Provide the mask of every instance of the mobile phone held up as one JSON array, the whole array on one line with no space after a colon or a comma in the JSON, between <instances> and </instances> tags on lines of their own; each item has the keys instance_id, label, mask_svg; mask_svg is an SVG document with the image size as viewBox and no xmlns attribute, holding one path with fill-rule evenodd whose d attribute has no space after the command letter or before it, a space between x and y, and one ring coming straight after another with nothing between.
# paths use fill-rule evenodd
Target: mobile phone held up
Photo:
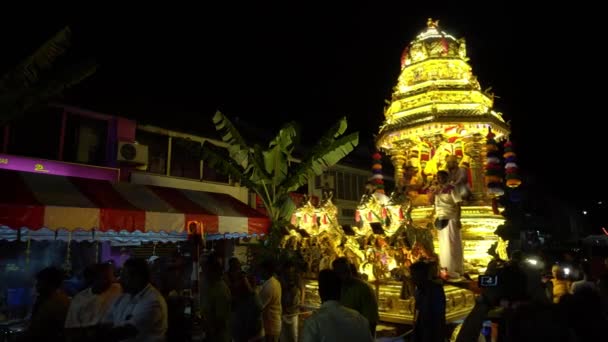
<instances>
[{"instance_id":1,"label":"mobile phone held up","mask_svg":"<svg viewBox=\"0 0 608 342\"><path fill-rule=\"evenodd\" d=\"M498 285L498 275L480 275L478 278L478 283L479 287L483 288L488 287L494 287Z\"/></svg>"}]
</instances>

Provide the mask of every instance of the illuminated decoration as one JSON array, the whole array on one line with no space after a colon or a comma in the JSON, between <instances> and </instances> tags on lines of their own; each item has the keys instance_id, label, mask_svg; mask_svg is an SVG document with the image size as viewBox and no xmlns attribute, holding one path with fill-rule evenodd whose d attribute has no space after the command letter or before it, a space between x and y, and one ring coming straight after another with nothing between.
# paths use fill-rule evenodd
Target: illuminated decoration
<instances>
[{"instance_id":1,"label":"illuminated decoration","mask_svg":"<svg viewBox=\"0 0 608 342\"><path fill-rule=\"evenodd\" d=\"M191 236L199 236L203 234L203 226L202 222L198 221L188 221L187 223L188 231L188 235Z\"/></svg>"},{"instance_id":2,"label":"illuminated decoration","mask_svg":"<svg viewBox=\"0 0 608 342\"><path fill-rule=\"evenodd\" d=\"M490 129L486 137L486 162L485 169L486 183L488 194L492 197L502 196L504 192L502 185L503 178L502 177L501 163L498 145L494 138L495 135Z\"/></svg>"},{"instance_id":3,"label":"illuminated decoration","mask_svg":"<svg viewBox=\"0 0 608 342\"><path fill-rule=\"evenodd\" d=\"M510 133L509 128L499 112L493 110L493 95L489 90L483 91L468 62L465 42L441 30L438 21L429 19L426 28L402 52L401 71L388 106L384 110L385 120L378 134L376 147L389 157L394 166L397 189L388 196L376 193L364 195L356 211L356 227L336 226L326 232L339 231L333 238L323 232L298 240L304 221L298 218L312 210L303 206L297 210L292 223L299 225L286 237L286 248L298 246L308 264L311 275L329 264L332 255L348 257L365 280L369 280L378 294L380 320L394 323L411 324L414 319L414 304L412 296L404 299L402 282L393 280L396 274L408 274L410 265L419 260L437 261L437 231L433 227L434 219L430 196L436 173L447 168L447 156L456 156L460 167L467 170L471 194L461 208L462 237L466 272L473 277L483 272L493 257L487 252L494 246L500 258L507 259L508 241L503 240L494 233L505 221L498 209L495 197L500 192L488 189L488 181L502 185L502 169L497 141L506 138ZM446 321L451 322L464 318L474 306L474 295L471 291L446 285ZM313 307L320 305L315 280L306 284L306 305ZM488 152L492 158L489 169L497 168L497 173L486 173ZM382 174L380 165L373 167L375 174ZM373 155L374 165L383 156Z\"/></svg>"},{"instance_id":4,"label":"illuminated decoration","mask_svg":"<svg viewBox=\"0 0 608 342\"><path fill-rule=\"evenodd\" d=\"M505 160L506 185L511 188L515 188L521 185L521 179L518 173L518 167L516 163L516 155L514 151L512 142L509 139L504 146L504 152L505 152L503 156Z\"/></svg>"},{"instance_id":5,"label":"illuminated decoration","mask_svg":"<svg viewBox=\"0 0 608 342\"><path fill-rule=\"evenodd\" d=\"M608 230L606 228L602 227L602 230L604 234L608 236Z\"/></svg>"},{"instance_id":6,"label":"illuminated decoration","mask_svg":"<svg viewBox=\"0 0 608 342\"><path fill-rule=\"evenodd\" d=\"M472 196L462 206L462 237L464 245L465 271L473 273L482 272L492 257L486 252L494 243L506 247L507 241L500 242L494 232L498 226L504 223L504 217L499 214L498 202L492 200L504 193L502 175L501 156L496 142L506 138L510 133L509 127L498 111L494 110L494 95L490 88L483 90L469 63L465 39L456 37L441 29L438 21L429 19L425 29L419 34L404 49L401 60L401 70L390 101L384 111L384 121L377 136L376 146L391 158L395 171L395 183L404 183L404 165L409 165L417 169L417 178L425 180L425 184L431 184L437 171L446 169L446 156L455 155L461 166L467 169ZM427 216L431 214L433 208L423 187L415 197L408 194L413 207L410 211L413 225L417 227L425 227L432 221ZM486 159L489 153L493 159Z\"/></svg>"},{"instance_id":7,"label":"illuminated decoration","mask_svg":"<svg viewBox=\"0 0 608 342\"><path fill-rule=\"evenodd\" d=\"M317 216L318 209L312 204L311 197L304 199L303 205L298 208L292 215L291 224L301 229L305 230L308 234L313 236L317 234L319 230L319 223L317 219L318 215Z\"/></svg>"},{"instance_id":8,"label":"illuminated decoration","mask_svg":"<svg viewBox=\"0 0 608 342\"><path fill-rule=\"evenodd\" d=\"M426 148L430 149L432 155L435 147L428 141L439 134L446 140L460 138L464 141L469 141L477 134L484 134L490 126L498 138L505 136L510 132L501 114L492 109L494 96L489 90L483 91L468 62L465 40L456 38L440 28L438 21L429 19L425 30L418 35L405 49L402 55L402 68L389 105L385 110L385 121L380 130L377 146L392 154L397 150L420 151ZM425 162L419 159L418 163Z\"/></svg>"},{"instance_id":9,"label":"illuminated decoration","mask_svg":"<svg viewBox=\"0 0 608 342\"><path fill-rule=\"evenodd\" d=\"M382 156L379 152L375 152L372 156L373 161L372 166L372 175L371 180L376 188L376 192L383 194L385 193L384 188L384 184L382 170Z\"/></svg>"}]
</instances>

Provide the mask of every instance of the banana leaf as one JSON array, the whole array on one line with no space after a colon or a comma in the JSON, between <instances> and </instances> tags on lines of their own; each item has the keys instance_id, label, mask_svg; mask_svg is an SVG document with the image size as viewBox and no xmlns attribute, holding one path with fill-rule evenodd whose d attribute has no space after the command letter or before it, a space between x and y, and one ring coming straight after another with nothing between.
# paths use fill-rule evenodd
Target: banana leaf
<instances>
[{"instance_id":1,"label":"banana leaf","mask_svg":"<svg viewBox=\"0 0 608 342\"><path fill-rule=\"evenodd\" d=\"M269 149L263 152L264 163L267 174L272 176L272 185L275 187L285 180L288 174L289 162L294 146L294 139L297 135L297 131L295 124L291 123L282 128L274 139L269 143Z\"/></svg>"},{"instance_id":2,"label":"banana leaf","mask_svg":"<svg viewBox=\"0 0 608 342\"><path fill-rule=\"evenodd\" d=\"M219 111L217 111L212 119L216 129L221 135L222 140L230 145L229 152L232 159L244 169L247 169L249 165L249 148L246 142L240 134L239 132L225 115Z\"/></svg>"},{"instance_id":3,"label":"banana leaf","mask_svg":"<svg viewBox=\"0 0 608 342\"><path fill-rule=\"evenodd\" d=\"M353 133L340 138L325 146L317 145L305 160L303 160L295 169L293 173L288 176L287 181L284 185L287 191L294 191L308 182L308 180L311 174L318 175L322 174L324 170L338 163L343 158L353 151L358 144L358 133Z\"/></svg>"}]
</instances>

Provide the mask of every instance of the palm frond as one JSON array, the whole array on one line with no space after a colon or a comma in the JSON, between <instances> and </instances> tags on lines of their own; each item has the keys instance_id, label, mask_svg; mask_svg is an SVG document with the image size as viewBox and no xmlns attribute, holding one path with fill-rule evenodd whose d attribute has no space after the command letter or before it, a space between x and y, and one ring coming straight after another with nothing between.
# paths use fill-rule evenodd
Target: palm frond
<instances>
[{"instance_id":1,"label":"palm frond","mask_svg":"<svg viewBox=\"0 0 608 342\"><path fill-rule=\"evenodd\" d=\"M358 144L358 131L335 140L328 145L317 145L305 159L295 168L294 172L287 177L287 181L284 185L286 191L291 192L306 184L311 174L320 175L323 171L339 162L340 160L353 151Z\"/></svg>"},{"instance_id":2,"label":"palm frond","mask_svg":"<svg viewBox=\"0 0 608 342\"><path fill-rule=\"evenodd\" d=\"M0 82L0 90L6 91L12 88L27 88L37 83L41 72L52 68L56 60L60 57L64 55L71 45L71 28L65 27L42 45L31 55L20 63L18 66L3 76Z\"/></svg>"},{"instance_id":3,"label":"palm frond","mask_svg":"<svg viewBox=\"0 0 608 342\"><path fill-rule=\"evenodd\" d=\"M67 89L81 82L95 73L98 67L98 65L95 60L86 60L80 63L72 64L66 67L53 72L33 86L26 88L13 89L0 94L0 124L3 124L28 111L39 105L46 105L48 101L64 92Z\"/></svg>"}]
</instances>

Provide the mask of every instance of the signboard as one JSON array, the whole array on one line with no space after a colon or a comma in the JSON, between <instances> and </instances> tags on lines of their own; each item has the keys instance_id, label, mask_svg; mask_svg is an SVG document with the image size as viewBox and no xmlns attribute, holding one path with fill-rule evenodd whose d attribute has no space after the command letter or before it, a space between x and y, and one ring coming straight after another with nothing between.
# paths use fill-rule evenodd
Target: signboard
<instances>
[{"instance_id":1,"label":"signboard","mask_svg":"<svg viewBox=\"0 0 608 342\"><path fill-rule=\"evenodd\" d=\"M110 168L68 163L64 162L38 159L4 154L0 154L0 169L37 173L75 177L103 180L114 182L118 181L120 173L119 169Z\"/></svg>"}]
</instances>

